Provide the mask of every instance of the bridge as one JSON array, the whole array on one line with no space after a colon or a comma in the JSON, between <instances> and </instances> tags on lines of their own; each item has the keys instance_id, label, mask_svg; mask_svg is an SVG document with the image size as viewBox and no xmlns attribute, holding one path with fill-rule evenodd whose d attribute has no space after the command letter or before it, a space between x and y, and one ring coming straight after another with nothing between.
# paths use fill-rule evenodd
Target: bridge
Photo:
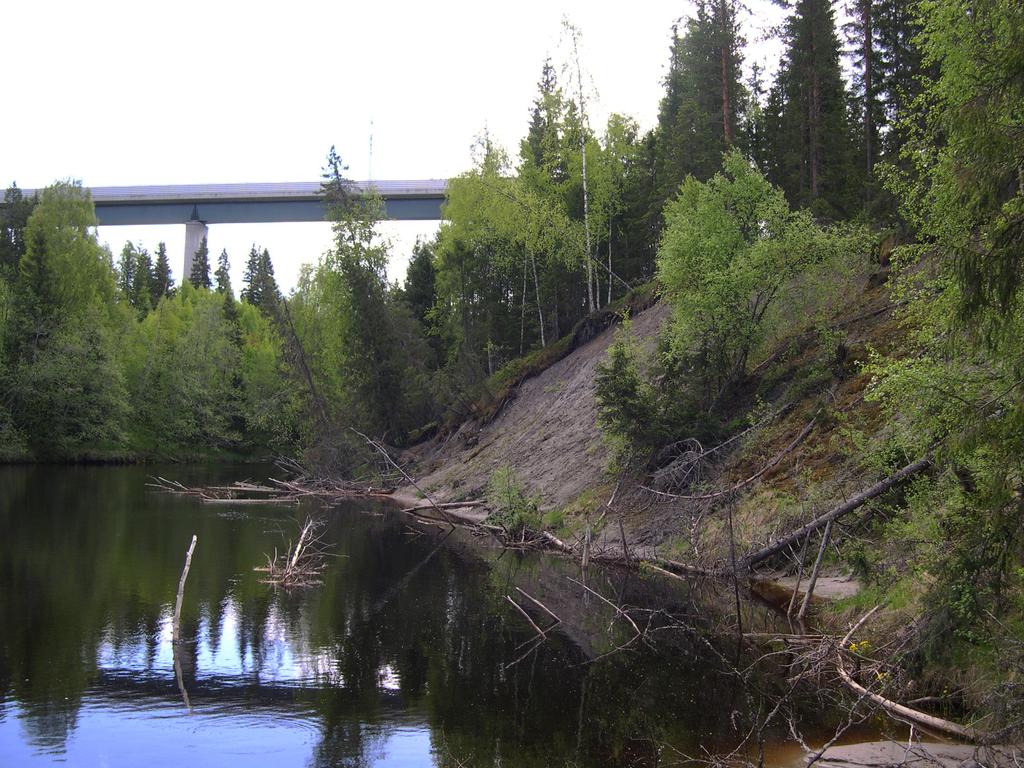
<instances>
[{"instance_id":1,"label":"bridge","mask_svg":"<svg viewBox=\"0 0 1024 768\"><path fill-rule=\"evenodd\" d=\"M193 257L211 224L237 223L312 222L325 220L326 214L319 181L291 183L251 183L96 187L90 189L100 226L183 224L186 230L183 277L190 275ZM448 182L442 179L353 181L352 190L358 194L373 188L383 199L386 218L392 220L440 220Z\"/></svg>"}]
</instances>

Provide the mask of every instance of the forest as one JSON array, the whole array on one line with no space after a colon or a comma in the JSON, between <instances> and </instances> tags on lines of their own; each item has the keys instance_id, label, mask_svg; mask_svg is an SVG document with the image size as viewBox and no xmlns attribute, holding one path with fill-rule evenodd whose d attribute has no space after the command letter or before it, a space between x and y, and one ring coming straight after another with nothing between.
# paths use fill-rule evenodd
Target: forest
<instances>
[{"instance_id":1,"label":"forest","mask_svg":"<svg viewBox=\"0 0 1024 768\"><path fill-rule=\"evenodd\" d=\"M451 181L438 236L415 245L403 283L388 283L380 199L349 194L345 164L332 147L323 167L323 189L333 233L333 248L303 268L297 287L284 296L275 282L271 254L254 244L240 291L230 284L227 252L212 261L204 242L190 275L173 280L165 247L127 243L117 257L98 244L90 195L78 182L60 181L29 200L12 185L0 212L0 458L7 460L143 460L294 455L325 473L359 478L375 458L360 433L400 450L491 412L507 387L565 354L578 328L624 321L596 382L601 425L619 466L655 468L664 448L688 438L721 443L764 416L764 402L736 411L752 378L782 341L808 337L841 367L847 350L830 318L868 280L884 275L899 340L869 348L856 369L869 381L862 396L885 424L859 447L864 464L886 472L925 456L931 469L913 482L883 535L907 543L900 555L927 587L921 596L934 660L1024 657L1024 564L1020 538L1024 498L1024 6L1014 0L852 0L841 10L829 0L794 0L781 30L784 55L770 82L757 67L745 78L743 11L737 0L697 0L694 13L674 27L657 123L645 132L631 117L613 113L604 126L593 126L585 61L541 62L535 101L524 107L524 138L511 152L483 133L473 146L472 167ZM630 337L629 312L656 300L671 307L671 317L652 351ZM828 409L826 389L809 379L805 386ZM896 576L878 581L882 594L907 584ZM872 552L860 548L860 567L872 568Z\"/></svg>"}]
</instances>

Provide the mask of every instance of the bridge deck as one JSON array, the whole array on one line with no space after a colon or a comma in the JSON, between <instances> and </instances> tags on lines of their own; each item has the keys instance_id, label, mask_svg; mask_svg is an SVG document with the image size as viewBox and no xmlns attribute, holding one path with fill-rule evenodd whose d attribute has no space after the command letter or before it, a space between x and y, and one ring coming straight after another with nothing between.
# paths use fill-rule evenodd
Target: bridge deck
<instances>
[{"instance_id":1,"label":"bridge deck","mask_svg":"<svg viewBox=\"0 0 1024 768\"><path fill-rule=\"evenodd\" d=\"M184 224L194 220L208 224L324 221L325 217L319 182L289 182L285 183L242 183L92 187L90 191L100 225ZM372 186L384 200L386 218L397 220L439 220L448 182L443 179L403 180L356 181L351 184L356 191L364 191ZM26 196L34 191L26 190Z\"/></svg>"}]
</instances>

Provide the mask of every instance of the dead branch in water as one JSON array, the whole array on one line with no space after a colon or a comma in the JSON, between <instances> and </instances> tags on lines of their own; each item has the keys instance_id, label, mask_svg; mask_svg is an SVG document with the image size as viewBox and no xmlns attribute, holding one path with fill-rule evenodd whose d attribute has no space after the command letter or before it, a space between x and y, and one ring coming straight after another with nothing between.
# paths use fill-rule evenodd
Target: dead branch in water
<instances>
[{"instance_id":1,"label":"dead branch in water","mask_svg":"<svg viewBox=\"0 0 1024 768\"><path fill-rule=\"evenodd\" d=\"M866 698L879 705L892 716L971 742L977 742L983 739L983 735L976 730L945 719L936 717L893 701L877 693L866 689L846 670L843 655L851 639L856 632L885 603L880 603L859 619L850 629L840 643L837 651L835 663L840 677L847 686L861 697Z\"/></svg>"},{"instance_id":2,"label":"dead branch in water","mask_svg":"<svg viewBox=\"0 0 1024 768\"><path fill-rule=\"evenodd\" d=\"M404 513L410 513L430 509L451 509L470 508L484 506L485 502L481 500L469 500L461 502L426 503L404 508L400 511Z\"/></svg>"},{"instance_id":3,"label":"dead branch in water","mask_svg":"<svg viewBox=\"0 0 1024 768\"><path fill-rule=\"evenodd\" d=\"M174 613L172 631L172 643L176 644L180 642L180 617L183 601L184 590L187 578L190 568L193 554L197 541L197 536L194 534L187 552L183 569L178 588Z\"/></svg>"},{"instance_id":4,"label":"dead branch in water","mask_svg":"<svg viewBox=\"0 0 1024 768\"><path fill-rule=\"evenodd\" d=\"M387 450L381 445L353 427L348 427L352 432L362 438L370 446L382 455L382 457L412 485L441 517L447 523L454 529L456 523L447 512L432 499L398 463L393 460Z\"/></svg>"},{"instance_id":5,"label":"dead branch in water","mask_svg":"<svg viewBox=\"0 0 1024 768\"><path fill-rule=\"evenodd\" d=\"M292 504L309 499L333 501L354 498L388 498L394 489L378 488L358 483L303 476L290 480L269 479L269 485L242 481L227 485L200 487L189 487L177 481L154 475L146 486L165 492L195 498L207 504Z\"/></svg>"},{"instance_id":6,"label":"dead branch in water","mask_svg":"<svg viewBox=\"0 0 1024 768\"><path fill-rule=\"evenodd\" d=\"M298 588L314 586L321 583L321 574L326 569L327 549L323 537L324 522L307 517L300 531L298 539L293 546L291 541L283 554L278 554L276 549L273 557L267 555L267 566L256 566L253 570L266 574L261 582L285 588Z\"/></svg>"}]
</instances>

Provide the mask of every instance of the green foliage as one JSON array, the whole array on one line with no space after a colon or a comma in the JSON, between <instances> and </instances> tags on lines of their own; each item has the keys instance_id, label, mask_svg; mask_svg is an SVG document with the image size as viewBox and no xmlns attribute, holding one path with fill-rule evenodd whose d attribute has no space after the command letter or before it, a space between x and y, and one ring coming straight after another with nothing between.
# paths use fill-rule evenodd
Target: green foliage
<instances>
[{"instance_id":1,"label":"green foliage","mask_svg":"<svg viewBox=\"0 0 1024 768\"><path fill-rule=\"evenodd\" d=\"M417 238L408 266L404 283L403 296L414 316L418 321L426 325L428 314L434 307L436 299L436 272L431 245Z\"/></svg>"},{"instance_id":2,"label":"green foliage","mask_svg":"<svg viewBox=\"0 0 1024 768\"><path fill-rule=\"evenodd\" d=\"M296 292L283 306L289 361L307 398L307 420L305 441L308 454L337 472L358 472L367 449L360 438L353 437L352 428L397 445L406 441L409 434L434 417L424 373L431 354L407 305L393 296L385 277L389 245L375 229L383 210L381 199L371 191L356 194L343 176L345 167L332 147L325 170L323 187L334 234L334 247L320 258L316 266L303 269Z\"/></svg>"},{"instance_id":3,"label":"green foliage","mask_svg":"<svg viewBox=\"0 0 1024 768\"><path fill-rule=\"evenodd\" d=\"M782 291L796 276L816 263L854 255L865 249L866 242L860 230L827 230L816 225L806 211L792 211L780 190L771 186L737 151L726 154L722 172L706 183L690 178L683 183L678 196L666 209L666 228L659 253L658 277L673 306L674 319L670 334L670 353L677 358L691 360L701 374L704 404L710 408L744 375L751 352L765 339L765 316Z\"/></svg>"},{"instance_id":4,"label":"green foliage","mask_svg":"<svg viewBox=\"0 0 1024 768\"><path fill-rule=\"evenodd\" d=\"M269 317L274 318L278 315L278 306L281 299L281 295L274 274L274 270L269 251L265 248L261 251L254 243L248 257L243 277L243 288L240 295L242 300L257 307Z\"/></svg>"},{"instance_id":5,"label":"green foliage","mask_svg":"<svg viewBox=\"0 0 1024 768\"><path fill-rule=\"evenodd\" d=\"M528 494L512 467L500 467L493 472L488 486L487 501L495 510L487 519L494 524L500 525L510 532L515 532L527 528L537 529L540 525L539 498Z\"/></svg>"},{"instance_id":6,"label":"green foliage","mask_svg":"<svg viewBox=\"0 0 1024 768\"><path fill-rule=\"evenodd\" d=\"M657 425L657 407L654 389L647 382L640 368L639 352L630 334L630 324L627 319L617 332L615 341L609 348L606 360L597 365L595 379L595 398L599 406L599 424L607 436L624 441L623 449L650 449L664 439Z\"/></svg>"},{"instance_id":7,"label":"green foliage","mask_svg":"<svg viewBox=\"0 0 1024 768\"><path fill-rule=\"evenodd\" d=\"M239 365L238 354L222 311L223 296L196 288L189 282L173 298L165 299L139 326L128 357L128 377L136 410L137 437L160 453L194 443L229 448L238 447L240 437L233 428L235 373Z\"/></svg>"},{"instance_id":8,"label":"green foliage","mask_svg":"<svg viewBox=\"0 0 1024 768\"><path fill-rule=\"evenodd\" d=\"M933 526L926 564L936 579L926 598L934 609L935 636L950 631L971 642L980 642L994 627L989 619L1006 611L1006 588L1016 563L1020 562L1020 529L1023 511L1019 494L1023 474L1019 456L1024 455L1024 408L1019 392L1024 359L1019 343L1024 326L1020 311L1002 321L986 346L956 325L956 310L963 302L956 273L950 263L936 263L933 257L924 264L906 267L899 288L908 303L903 318L913 347L904 356L888 359L876 354L867 369L874 377L868 396L881 404L895 432L894 441L912 455L934 451L942 471L924 490L915 510L926 509Z\"/></svg>"},{"instance_id":9,"label":"green foliage","mask_svg":"<svg viewBox=\"0 0 1024 768\"><path fill-rule=\"evenodd\" d=\"M154 297L157 291L156 283L157 279L151 256L145 248L126 241L117 264L117 283L123 298L142 316L149 312L154 305Z\"/></svg>"},{"instance_id":10,"label":"green foliage","mask_svg":"<svg viewBox=\"0 0 1024 768\"><path fill-rule=\"evenodd\" d=\"M63 324L29 360L25 358L13 372L10 395L15 403L18 429L27 436L28 447L40 456L71 456L79 449L100 444L118 444L123 440L128 411L127 394L122 374L117 364L114 340L101 307L94 306L83 312L77 323Z\"/></svg>"},{"instance_id":11,"label":"green foliage","mask_svg":"<svg viewBox=\"0 0 1024 768\"><path fill-rule=\"evenodd\" d=\"M874 378L868 395L881 404L901 444L918 453L934 452L940 469L925 497L936 527L929 565L935 583L925 598L932 609L930 628L935 639L952 634L970 644L986 643L1003 630L999 620L1012 609L1011 593L1018 589L1021 544L1024 410L1020 389L1024 367L1024 292L1021 285L1021 241L1024 230L1024 195L1019 178L1024 159L1021 141L1024 10L1016 3L993 0L969 5L957 0L927 0L919 5L920 46L931 75L901 128L908 134L902 170L889 170L888 187L902 199L902 212L927 242L898 252L896 296L906 304L901 316L910 347L901 358L875 355L868 368Z\"/></svg>"},{"instance_id":12,"label":"green foliage","mask_svg":"<svg viewBox=\"0 0 1024 768\"><path fill-rule=\"evenodd\" d=\"M151 302L152 306L156 306L161 298L170 294L173 289L173 282L169 260L167 254L165 243L159 242L157 249L157 259L154 268L154 276L152 287Z\"/></svg>"},{"instance_id":13,"label":"green foliage","mask_svg":"<svg viewBox=\"0 0 1024 768\"><path fill-rule=\"evenodd\" d=\"M124 427L124 386L116 361L115 339L122 316L115 305L116 288L109 254L99 247L91 230L96 221L88 194L77 184L60 183L43 191L24 228L25 246L11 292L7 294L3 343L4 364L0 369L9 421L4 431L24 436L26 447L41 455L60 455L88 444L118 439Z\"/></svg>"},{"instance_id":14,"label":"green foliage","mask_svg":"<svg viewBox=\"0 0 1024 768\"><path fill-rule=\"evenodd\" d=\"M36 201L32 199L27 199L16 185L12 184L4 193L3 205L0 209L0 275L12 276L16 274L20 260L25 251L25 229Z\"/></svg>"},{"instance_id":15,"label":"green foliage","mask_svg":"<svg viewBox=\"0 0 1024 768\"><path fill-rule=\"evenodd\" d=\"M890 188L903 199L902 211L910 223L939 246L943 257L953 261L962 288L957 309L962 317L989 329L1014 311L1024 270L1021 254L1024 249L1024 88L1024 7L1014 0L987 0L969 4L961 0L925 0L919 4L920 43L925 65L935 71L934 77L925 79L923 92L901 126L910 136L902 155L909 167L903 174L891 173Z\"/></svg>"},{"instance_id":16,"label":"green foliage","mask_svg":"<svg viewBox=\"0 0 1024 768\"><path fill-rule=\"evenodd\" d=\"M239 306L228 293L218 294L186 284L171 296L166 251L161 243L155 269L146 248L126 243L115 272L110 254L98 245L91 230L96 221L88 194L75 184L60 183L43 191L25 227L25 248L11 286L0 275L0 327L3 353L0 357L0 434L4 442L4 457L69 458L86 455L124 455L193 456L207 449L257 451L270 444L283 449L295 438L296 407L282 362L282 344L271 323L250 305Z\"/></svg>"},{"instance_id":17,"label":"green foliage","mask_svg":"<svg viewBox=\"0 0 1024 768\"><path fill-rule=\"evenodd\" d=\"M227 294L231 294L230 273L230 262L226 249L223 249L218 259L218 267L214 274L217 293Z\"/></svg>"}]
</instances>

